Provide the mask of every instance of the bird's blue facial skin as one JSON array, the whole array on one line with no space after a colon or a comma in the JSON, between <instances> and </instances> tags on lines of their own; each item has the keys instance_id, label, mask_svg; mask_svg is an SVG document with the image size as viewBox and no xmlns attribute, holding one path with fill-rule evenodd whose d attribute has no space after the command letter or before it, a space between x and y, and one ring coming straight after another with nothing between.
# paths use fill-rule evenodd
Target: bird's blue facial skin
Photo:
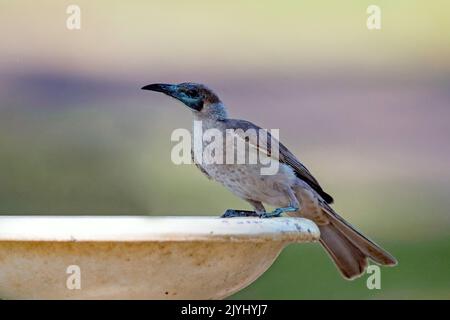
<instances>
[{"instance_id":1,"label":"bird's blue facial skin","mask_svg":"<svg viewBox=\"0 0 450 320\"><path fill-rule=\"evenodd\" d=\"M200 111L202 109L203 105L203 101L202 97L198 96L199 97L193 97L189 95L183 90L178 89L174 91L171 95L178 100L182 102L188 107L196 111Z\"/></svg>"}]
</instances>

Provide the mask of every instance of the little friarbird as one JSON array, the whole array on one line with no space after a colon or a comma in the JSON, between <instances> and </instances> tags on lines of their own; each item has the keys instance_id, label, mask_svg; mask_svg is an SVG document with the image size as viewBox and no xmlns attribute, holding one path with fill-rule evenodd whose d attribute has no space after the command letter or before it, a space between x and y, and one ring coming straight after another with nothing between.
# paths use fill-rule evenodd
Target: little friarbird
<instances>
[{"instance_id":1,"label":"little friarbird","mask_svg":"<svg viewBox=\"0 0 450 320\"><path fill-rule=\"evenodd\" d=\"M196 163L197 167L209 178L219 182L236 195L249 203L254 209L254 214L263 218L277 217L283 214L290 216L298 216L310 219L316 223L320 230L320 242L345 278L353 279L363 274L368 264L368 258L381 265L392 266L397 264L396 259L390 254L358 231L332 209L333 198L325 192L307 168L279 141L279 153L276 159L279 165L277 173L270 175L261 175L262 164L238 164ZM235 132L244 132L249 129L260 130L258 126L248 121L229 118L226 107L215 93L205 85L193 83L169 84L158 83L145 86L141 89L161 92L180 101L192 111L195 120L201 121L204 130L215 128L225 133L227 129L242 129ZM228 209L222 217L233 217L241 215L252 215L247 211ZM252 147L257 150L265 146L246 136L245 141L248 147ZM263 203L277 208L272 212L266 212ZM202 138L194 135L194 140ZM264 153L270 157L270 152Z\"/></svg>"}]
</instances>

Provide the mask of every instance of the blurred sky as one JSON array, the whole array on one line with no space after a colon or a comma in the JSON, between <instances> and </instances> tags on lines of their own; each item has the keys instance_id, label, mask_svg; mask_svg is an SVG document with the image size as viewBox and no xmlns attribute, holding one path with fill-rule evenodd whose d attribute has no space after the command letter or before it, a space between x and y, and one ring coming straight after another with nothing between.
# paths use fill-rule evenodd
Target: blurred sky
<instances>
[{"instance_id":1,"label":"blurred sky","mask_svg":"<svg viewBox=\"0 0 450 320\"><path fill-rule=\"evenodd\" d=\"M426 241L448 236L450 229L450 143L450 25L448 1L322 1L103 1L0 1L0 210L0 214L203 214L216 215L228 208L248 207L245 203L205 178L192 167L175 165L170 162L170 135L173 129L192 126L190 113L178 103L163 96L139 90L143 85L156 82L202 82L216 90L234 117L248 119L266 128L281 128L281 138L311 170L327 191L335 196L337 210L375 238L393 241ZM366 29L367 7L371 4L380 5L382 12L382 30L375 31ZM66 27L66 8L71 3L81 7L81 30L70 31Z\"/></svg>"},{"instance_id":2,"label":"blurred sky","mask_svg":"<svg viewBox=\"0 0 450 320\"><path fill-rule=\"evenodd\" d=\"M383 74L387 71L405 76L426 73L446 73L450 66L448 57L450 46L448 39L450 24L448 17L448 1L427 2L410 0L384 1L294 1L189 1L135 1L131 4L120 1L36 1L13 1L2 1L0 8L2 47L1 67L14 73L20 68L22 72L32 69L63 71L90 76L110 76L115 78L136 80L136 75L149 77L156 72L165 76L194 76L205 73L236 72L240 75L253 75L257 73L287 73L297 76L301 73L327 74L339 70L346 73L367 70ZM82 30L70 31L65 28L66 8L71 3L79 5L82 13ZM379 4L382 9L382 30L368 31L366 25L368 4Z\"/></svg>"}]
</instances>

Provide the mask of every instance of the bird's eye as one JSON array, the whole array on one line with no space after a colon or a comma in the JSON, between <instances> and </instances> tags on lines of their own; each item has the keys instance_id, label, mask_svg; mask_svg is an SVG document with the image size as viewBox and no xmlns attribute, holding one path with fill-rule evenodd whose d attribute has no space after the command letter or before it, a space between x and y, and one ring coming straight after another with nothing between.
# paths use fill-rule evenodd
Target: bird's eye
<instances>
[{"instance_id":1,"label":"bird's eye","mask_svg":"<svg viewBox=\"0 0 450 320\"><path fill-rule=\"evenodd\" d=\"M197 91L195 90L188 90L186 93L189 97L194 98L198 98L199 95Z\"/></svg>"}]
</instances>

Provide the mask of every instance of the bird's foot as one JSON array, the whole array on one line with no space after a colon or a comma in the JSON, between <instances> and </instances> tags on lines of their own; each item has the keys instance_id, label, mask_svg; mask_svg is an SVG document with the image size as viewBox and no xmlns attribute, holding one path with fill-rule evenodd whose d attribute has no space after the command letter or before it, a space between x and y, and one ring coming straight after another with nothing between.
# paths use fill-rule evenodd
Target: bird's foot
<instances>
[{"instance_id":1,"label":"bird's foot","mask_svg":"<svg viewBox=\"0 0 450 320\"><path fill-rule=\"evenodd\" d=\"M298 211L298 208L289 206L291 207L288 207L278 208L271 212L266 212L260 215L260 218L271 218L283 216L284 213L289 212L293 212Z\"/></svg>"},{"instance_id":2,"label":"bird's foot","mask_svg":"<svg viewBox=\"0 0 450 320\"><path fill-rule=\"evenodd\" d=\"M244 217L260 217L260 215L254 211L243 210L239 210L229 209L225 211L225 212L221 217L221 218L225 218Z\"/></svg>"}]
</instances>

